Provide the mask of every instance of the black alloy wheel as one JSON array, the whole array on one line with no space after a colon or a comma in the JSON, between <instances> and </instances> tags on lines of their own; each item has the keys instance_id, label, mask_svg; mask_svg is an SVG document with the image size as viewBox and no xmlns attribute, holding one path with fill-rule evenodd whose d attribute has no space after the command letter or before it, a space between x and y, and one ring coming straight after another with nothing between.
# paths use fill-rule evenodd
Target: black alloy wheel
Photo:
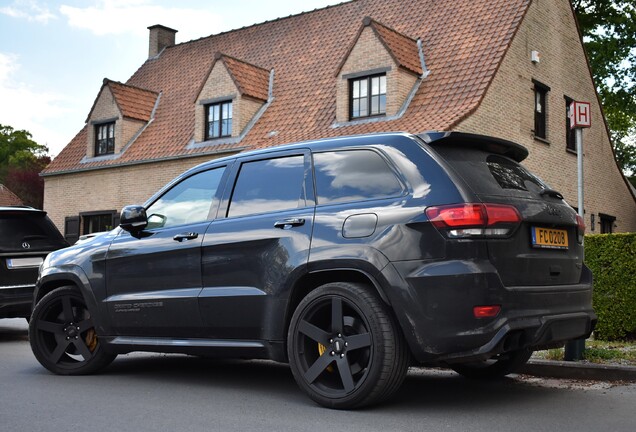
<instances>
[{"instance_id":1,"label":"black alloy wheel","mask_svg":"<svg viewBox=\"0 0 636 432\"><path fill-rule=\"evenodd\" d=\"M337 409L356 408L382 401L392 395L400 386L408 370L409 353L400 331L384 303L364 285L348 283L332 283L321 286L307 295L298 306L292 318L288 334L288 353L292 372L299 386L315 401L324 406Z\"/></svg>"},{"instance_id":2,"label":"black alloy wheel","mask_svg":"<svg viewBox=\"0 0 636 432\"><path fill-rule=\"evenodd\" d=\"M517 372L530 358L532 354L532 350L523 349L513 351L497 355L487 360L474 362L449 365L454 371L468 378L477 379L491 379L503 377L511 373Z\"/></svg>"},{"instance_id":3,"label":"black alloy wheel","mask_svg":"<svg viewBox=\"0 0 636 432\"><path fill-rule=\"evenodd\" d=\"M34 309L29 326L29 337L32 350L39 362L51 372L62 375L77 375L93 373L111 363L116 355L104 352L97 337L91 317L81 294L73 287L62 287L54 290L46 295L39 301Z\"/></svg>"}]
</instances>

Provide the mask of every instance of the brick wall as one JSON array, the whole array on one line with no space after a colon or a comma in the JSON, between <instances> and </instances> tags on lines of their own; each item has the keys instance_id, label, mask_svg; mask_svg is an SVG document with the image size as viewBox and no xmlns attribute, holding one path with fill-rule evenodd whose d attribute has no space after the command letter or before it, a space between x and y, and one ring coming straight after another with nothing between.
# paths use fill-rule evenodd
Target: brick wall
<instances>
[{"instance_id":1,"label":"brick wall","mask_svg":"<svg viewBox=\"0 0 636 432\"><path fill-rule=\"evenodd\" d=\"M238 135L240 135L248 124L252 119L259 109L264 105L263 101L250 98L243 96L240 99L240 116L237 121Z\"/></svg>"},{"instance_id":2,"label":"brick wall","mask_svg":"<svg viewBox=\"0 0 636 432\"><path fill-rule=\"evenodd\" d=\"M146 122L138 120L128 119L126 118L121 121L121 134L122 140L118 143L116 140L116 146L115 153L119 152L125 147L146 124ZM116 126L117 129L117 123Z\"/></svg>"},{"instance_id":3,"label":"brick wall","mask_svg":"<svg viewBox=\"0 0 636 432\"><path fill-rule=\"evenodd\" d=\"M214 158L208 156L155 163L92 171L74 174L58 175L45 178L44 207L52 220L62 233L64 229L64 221L66 216L75 216L83 212L106 211L115 210L119 212L123 206L133 204L142 204L169 181L189 168Z\"/></svg>"},{"instance_id":4,"label":"brick wall","mask_svg":"<svg viewBox=\"0 0 636 432\"><path fill-rule=\"evenodd\" d=\"M395 103L396 112L401 109L409 94L412 90L418 78L418 76L411 72L401 68L397 69L397 81Z\"/></svg>"},{"instance_id":5,"label":"brick wall","mask_svg":"<svg viewBox=\"0 0 636 432\"><path fill-rule=\"evenodd\" d=\"M536 0L532 4L484 99L476 112L457 126L455 130L491 135L510 139L524 145L531 151L524 164L561 193L572 206L577 206L577 155L566 150L566 116L564 96L592 103L592 128L583 131L584 158L585 221L589 232L600 233L599 212L617 217L615 231L636 231L636 204L615 162L592 81L590 77L572 13L567 0L556 1ZM550 87L547 97L547 142L534 139L534 101L533 78ZM539 51L541 56L538 64L531 63L530 57L533 50ZM591 225L591 214L596 214L594 231Z\"/></svg>"}]
</instances>

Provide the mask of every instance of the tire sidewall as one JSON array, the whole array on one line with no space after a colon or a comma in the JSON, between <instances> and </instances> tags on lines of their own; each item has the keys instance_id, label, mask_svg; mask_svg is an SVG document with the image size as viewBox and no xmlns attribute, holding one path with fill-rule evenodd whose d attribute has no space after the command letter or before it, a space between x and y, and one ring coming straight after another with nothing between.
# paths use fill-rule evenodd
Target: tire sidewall
<instances>
[{"instance_id":1,"label":"tire sidewall","mask_svg":"<svg viewBox=\"0 0 636 432\"><path fill-rule=\"evenodd\" d=\"M333 408L347 408L354 407L364 401L375 388L380 378L384 363L388 360L381 329L378 318L365 299L360 298L356 293L346 288L346 285L339 283L331 283L322 286L309 293L299 304L292 317L288 333L288 354L291 370L299 386L306 393L315 401L321 405ZM332 398L319 394L303 377L303 370L298 366L303 363L296 349L299 335L298 326L302 317L318 302L335 296L339 296L354 306L365 322L372 341L371 353L367 372L363 379L362 383L358 383L351 393L339 398Z\"/></svg>"},{"instance_id":2,"label":"tire sidewall","mask_svg":"<svg viewBox=\"0 0 636 432\"><path fill-rule=\"evenodd\" d=\"M29 325L29 340L32 351L36 358L45 368L54 373L60 375L82 375L92 373L108 364L114 359L114 355L104 352L103 344L98 339L97 346L91 358L78 363L76 367L61 367L49 360L39 345L43 343L41 331L37 328L37 323L48 310L53 303L65 296L69 296L81 302L84 308L87 308L86 302L80 292L75 287L67 286L57 288L48 293L38 301L34 308Z\"/></svg>"}]
</instances>

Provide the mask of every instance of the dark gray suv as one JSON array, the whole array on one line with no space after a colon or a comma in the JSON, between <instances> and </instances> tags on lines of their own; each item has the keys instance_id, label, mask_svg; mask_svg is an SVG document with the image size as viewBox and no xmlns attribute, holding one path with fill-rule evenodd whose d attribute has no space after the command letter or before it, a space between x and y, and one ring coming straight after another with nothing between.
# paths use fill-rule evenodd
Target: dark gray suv
<instances>
[{"instance_id":1,"label":"dark gray suv","mask_svg":"<svg viewBox=\"0 0 636 432\"><path fill-rule=\"evenodd\" d=\"M397 391L410 364L445 365L466 376L483 378L506 375L525 363L533 350L561 345L567 340L589 336L597 319L591 307L592 275L583 262L584 224L562 197L518 163L528 155L525 147L495 138L456 133L403 134L390 133L329 139L255 151L211 161L181 174L142 206L124 207L119 228L73 247L49 255L43 264L37 286L30 338L33 353L46 368L58 374L83 374L97 371L111 362L119 352L152 351L239 358L265 358L288 363L298 384L314 401L331 408L353 408L380 402Z\"/></svg>"},{"instance_id":2,"label":"dark gray suv","mask_svg":"<svg viewBox=\"0 0 636 432\"><path fill-rule=\"evenodd\" d=\"M45 212L28 207L20 206L0 207L0 318L30 317L34 289L38 274L38 269L49 252L69 246L68 244L47 216Z\"/></svg>"}]
</instances>

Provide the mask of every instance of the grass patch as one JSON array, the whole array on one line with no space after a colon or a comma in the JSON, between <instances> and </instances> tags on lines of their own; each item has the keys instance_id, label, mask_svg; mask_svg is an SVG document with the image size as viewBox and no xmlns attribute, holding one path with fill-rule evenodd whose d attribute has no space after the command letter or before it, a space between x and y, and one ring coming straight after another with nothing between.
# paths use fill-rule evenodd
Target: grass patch
<instances>
[{"instance_id":1,"label":"grass patch","mask_svg":"<svg viewBox=\"0 0 636 432\"><path fill-rule=\"evenodd\" d=\"M636 366L636 341L615 341L611 342L588 339L586 342L586 348L584 354L584 358L587 362L602 364L614 364ZM561 348L535 352L533 357L540 359L562 361L564 356L564 349Z\"/></svg>"}]
</instances>

